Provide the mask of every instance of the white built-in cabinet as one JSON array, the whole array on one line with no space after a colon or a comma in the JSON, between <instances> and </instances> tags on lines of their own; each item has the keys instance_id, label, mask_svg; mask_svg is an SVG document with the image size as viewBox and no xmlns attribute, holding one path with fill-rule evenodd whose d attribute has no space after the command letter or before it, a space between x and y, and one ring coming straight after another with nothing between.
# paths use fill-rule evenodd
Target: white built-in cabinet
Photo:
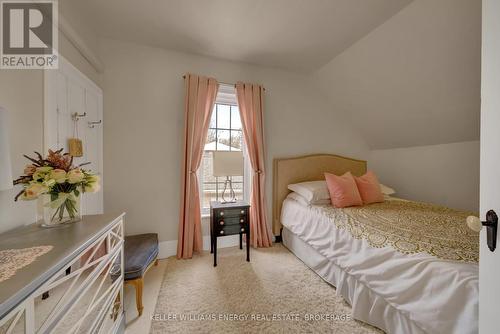
<instances>
[{"instance_id":1,"label":"white built-in cabinet","mask_svg":"<svg viewBox=\"0 0 500 334\"><path fill-rule=\"evenodd\" d=\"M93 82L66 60L62 56L59 60L59 69L50 69L45 71L44 88L45 101L44 114L44 150L63 148L68 151L68 139L77 136L83 141L83 157L75 158L75 163L90 162L92 163L84 167L103 177L103 94L101 89ZM103 212L103 190L96 193L87 193L82 196L82 214L99 214ZM75 114L78 121L75 127ZM103 178L100 185L104 186Z\"/></svg>"}]
</instances>

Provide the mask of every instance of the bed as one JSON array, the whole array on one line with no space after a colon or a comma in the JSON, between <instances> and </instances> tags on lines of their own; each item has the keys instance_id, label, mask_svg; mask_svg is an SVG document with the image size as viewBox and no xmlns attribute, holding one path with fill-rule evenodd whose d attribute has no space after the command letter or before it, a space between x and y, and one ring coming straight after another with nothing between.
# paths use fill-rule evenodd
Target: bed
<instances>
[{"instance_id":1,"label":"bed","mask_svg":"<svg viewBox=\"0 0 500 334\"><path fill-rule=\"evenodd\" d=\"M464 223L465 217L471 213L458 211L434 205L388 197L384 202L360 207L337 209L329 205L305 205L287 197L289 193L288 184L323 179L324 171L339 175L348 171L357 176L366 172L366 162L330 154L321 154L274 160L273 175L273 232L282 236L283 244L310 268L326 281L336 287L338 293L351 305L354 318L369 323L390 333L478 333L478 234L468 229Z\"/></svg>"}]
</instances>

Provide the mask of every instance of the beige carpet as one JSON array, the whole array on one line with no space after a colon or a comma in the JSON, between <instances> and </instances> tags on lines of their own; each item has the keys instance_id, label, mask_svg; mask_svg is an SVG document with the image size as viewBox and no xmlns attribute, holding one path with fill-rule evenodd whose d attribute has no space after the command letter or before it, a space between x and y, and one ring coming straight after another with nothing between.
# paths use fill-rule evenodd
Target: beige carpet
<instances>
[{"instance_id":1,"label":"beige carpet","mask_svg":"<svg viewBox=\"0 0 500 334\"><path fill-rule=\"evenodd\" d=\"M207 253L189 260L168 259L166 269L155 312L152 316L151 333L350 333L380 333L378 329L350 318L351 308L341 297L336 295L335 289L308 268L284 247L278 244L268 249L251 250L251 263L245 262L245 252L236 248L219 249L218 266L214 269L211 254Z\"/></svg>"}]
</instances>

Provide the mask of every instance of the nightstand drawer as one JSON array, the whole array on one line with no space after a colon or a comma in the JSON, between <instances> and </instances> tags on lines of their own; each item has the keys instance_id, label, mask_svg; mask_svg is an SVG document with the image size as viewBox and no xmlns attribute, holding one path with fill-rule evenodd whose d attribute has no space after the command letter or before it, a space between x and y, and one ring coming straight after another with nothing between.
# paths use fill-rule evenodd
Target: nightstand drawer
<instances>
[{"instance_id":1,"label":"nightstand drawer","mask_svg":"<svg viewBox=\"0 0 500 334\"><path fill-rule=\"evenodd\" d=\"M237 224L239 225L228 225L220 226L217 230L216 232L218 236L225 235L232 235L241 233L245 233L247 229L247 225L241 225Z\"/></svg>"},{"instance_id":2,"label":"nightstand drawer","mask_svg":"<svg viewBox=\"0 0 500 334\"><path fill-rule=\"evenodd\" d=\"M248 208L226 208L224 209L218 209L216 212L217 218L226 217L234 217L243 216L247 214Z\"/></svg>"},{"instance_id":3,"label":"nightstand drawer","mask_svg":"<svg viewBox=\"0 0 500 334\"><path fill-rule=\"evenodd\" d=\"M230 217L218 218L216 223L218 227L223 226L238 225L245 224L247 221L246 215L241 217Z\"/></svg>"},{"instance_id":4,"label":"nightstand drawer","mask_svg":"<svg viewBox=\"0 0 500 334\"><path fill-rule=\"evenodd\" d=\"M249 212L250 206L248 202L240 201L229 203L223 203L216 201L212 201L210 204L210 225L211 247L211 251L214 255L214 267L217 266L217 240L225 237L226 236L239 236L239 248L243 250L243 238L246 238L246 261L249 262L250 258L250 216Z\"/></svg>"}]
</instances>

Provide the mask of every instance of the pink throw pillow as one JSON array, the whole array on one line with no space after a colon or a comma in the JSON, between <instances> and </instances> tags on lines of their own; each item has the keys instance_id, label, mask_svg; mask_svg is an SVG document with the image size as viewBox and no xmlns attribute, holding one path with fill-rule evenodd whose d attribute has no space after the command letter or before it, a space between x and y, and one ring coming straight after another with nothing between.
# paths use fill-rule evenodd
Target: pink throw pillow
<instances>
[{"instance_id":1,"label":"pink throw pillow","mask_svg":"<svg viewBox=\"0 0 500 334\"><path fill-rule=\"evenodd\" d=\"M363 203L354 179L351 173L348 172L341 176L339 176L329 173L325 173L325 177L330 195L331 201L333 206L338 208L342 208L352 206L362 205Z\"/></svg>"},{"instance_id":2,"label":"pink throw pillow","mask_svg":"<svg viewBox=\"0 0 500 334\"><path fill-rule=\"evenodd\" d=\"M354 177L358 190L364 204L376 203L384 201L384 196L381 190L380 184L376 175L372 171L368 171L367 173L362 176L358 177Z\"/></svg>"}]
</instances>

